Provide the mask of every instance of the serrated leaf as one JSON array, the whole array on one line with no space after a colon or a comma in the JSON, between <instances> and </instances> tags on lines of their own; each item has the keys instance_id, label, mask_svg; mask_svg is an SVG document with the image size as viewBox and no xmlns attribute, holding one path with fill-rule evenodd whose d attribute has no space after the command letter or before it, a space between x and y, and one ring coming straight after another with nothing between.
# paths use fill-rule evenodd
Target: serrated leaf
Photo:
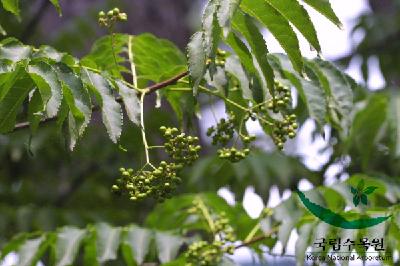
<instances>
[{"instance_id":1,"label":"serrated leaf","mask_svg":"<svg viewBox=\"0 0 400 266\"><path fill-rule=\"evenodd\" d=\"M119 94L121 95L125 108L126 111L129 118L134 124L139 125L140 125L140 123L139 119L141 110L140 107L140 101L138 97L137 93L134 89L130 88L122 82L120 81L116 81L116 84L118 88Z\"/></svg>"},{"instance_id":2,"label":"serrated leaf","mask_svg":"<svg viewBox=\"0 0 400 266\"><path fill-rule=\"evenodd\" d=\"M32 52L32 48L30 46L24 45L20 42L17 40L13 38L8 38L0 42L0 59L7 59L16 62L26 59L30 57Z\"/></svg>"},{"instance_id":3,"label":"serrated leaf","mask_svg":"<svg viewBox=\"0 0 400 266\"><path fill-rule=\"evenodd\" d=\"M84 72L87 83L94 93L101 108L103 121L111 140L116 144L122 132L122 120L123 122L122 112L120 104L116 102L115 98L112 93L113 89L108 81L100 75L91 71L85 70Z\"/></svg>"},{"instance_id":4,"label":"serrated leaf","mask_svg":"<svg viewBox=\"0 0 400 266\"><path fill-rule=\"evenodd\" d=\"M56 66L57 74L59 78L62 83L63 94L65 99L68 104L70 111L69 120L70 128L70 132L73 132L71 142L70 148L72 151L75 146L77 138L82 135L86 127L90 121L92 111L91 108L91 104L89 95L80 78L66 65L62 63L58 63Z\"/></svg>"},{"instance_id":5,"label":"serrated leaf","mask_svg":"<svg viewBox=\"0 0 400 266\"><path fill-rule=\"evenodd\" d=\"M217 21L217 14L219 6L219 0L209 0L205 8L202 19L202 23L204 34L204 44L206 51L207 57L215 57L215 51L218 45L218 41L220 40L220 27Z\"/></svg>"},{"instance_id":6,"label":"serrated leaf","mask_svg":"<svg viewBox=\"0 0 400 266\"><path fill-rule=\"evenodd\" d=\"M285 55L276 54L274 55L270 55L271 59L279 63L281 70L283 74L296 88L302 100L306 106L310 118L315 120L320 129L326 124L327 106L326 96L323 89L318 86L315 82L307 80L297 74L290 65L289 61Z\"/></svg>"},{"instance_id":7,"label":"serrated leaf","mask_svg":"<svg viewBox=\"0 0 400 266\"><path fill-rule=\"evenodd\" d=\"M4 9L14 14L15 16L20 17L20 11L19 4L19 0L1 0L2 4Z\"/></svg>"},{"instance_id":8,"label":"serrated leaf","mask_svg":"<svg viewBox=\"0 0 400 266\"><path fill-rule=\"evenodd\" d=\"M57 131L61 133L62 129L62 127L69 114L69 110L68 105L65 99L63 99L60 107L56 122L56 125Z\"/></svg>"},{"instance_id":9,"label":"serrated leaf","mask_svg":"<svg viewBox=\"0 0 400 266\"><path fill-rule=\"evenodd\" d=\"M345 135L346 134L350 123L350 114L353 107L353 93L352 89L350 85L347 81L343 73L335 67L332 63L324 61L320 59L315 59L312 61L308 61L307 65L315 74L318 78L321 86L325 91L329 99L328 104L328 109L329 107L331 121L335 127L339 127L344 130Z\"/></svg>"},{"instance_id":10,"label":"serrated leaf","mask_svg":"<svg viewBox=\"0 0 400 266\"><path fill-rule=\"evenodd\" d=\"M279 12L268 3L264 0L243 0L240 5L243 10L250 15L258 19L275 37L286 52L296 71L302 73L303 66L303 62L302 57L300 52L299 43L296 35L289 23Z\"/></svg>"},{"instance_id":11,"label":"serrated leaf","mask_svg":"<svg viewBox=\"0 0 400 266\"><path fill-rule=\"evenodd\" d=\"M339 19L336 15L332 8L330 3L329 0L303 0L305 3L312 7L321 14L323 15L331 21L340 28L342 27L342 24Z\"/></svg>"},{"instance_id":12,"label":"serrated leaf","mask_svg":"<svg viewBox=\"0 0 400 266\"><path fill-rule=\"evenodd\" d=\"M57 10L57 11L61 17L62 14L61 7L60 8L59 0L49 0Z\"/></svg>"},{"instance_id":13,"label":"serrated leaf","mask_svg":"<svg viewBox=\"0 0 400 266\"><path fill-rule=\"evenodd\" d=\"M188 59L189 69L193 91L194 95L197 95L198 86L199 86L206 72L207 67L206 64L206 59L207 59L205 50L203 42L203 32L197 32L192 36L190 41L187 47Z\"/></svg>"},{"instance_id":14,"label":"serrated leaf","mask_svg":"<svg viewBox=\"0 0 400 266\"><path fill-rule=\"evenodd\" d=\"M252 99L252 93L250 89L250 82L246 72L245 71L239 59L236 55L232 55L234 56L229 56L226 60L225 67L225 71L226 71L237 78L239 80L241 89L243 93L243 97L248 100Z\"/></svg>"},{"instance_id":15,"label":"serrated leaf","mask_svg":"<svg viewBox=\"0 0 400 266\"><path fill-rule=\"evenodd\" d=\"M245 68L249 73L251 88L252 94L252 98L257 102L262 102L264 95L262 87L262 83L260 80L260 76L261 70L257 69L256 68L253 63L253 57L246 45L242 41L239 37L232 33L226 38L227 44L233 49L239 58L241 62Z\"/></svg>"},{"instance_id":16,"label":"serrated leaf","mask_svg":"<svg viewBox=\"0 0 400 266\"><path fill-rule=\"evenodd\" d=\"M97 259L100 264L102 264L105 262L116 259L118 255L118 249L120 244L121 230L119 227L112 227L105 223L101 223L96 226L97 238L96 242L97 252Z\"/></svg>"},{"instance_id":17,"label":"serrated leaf","mask_svg":"<svg viewBox=\"0 0 400 266\"><path fill-rule=\"evenodd\" d=\"M264 78L262 79L266 84L269 89L270 94L273 95L274 93L274 73L267 59L268 51L265 41L262 35L257 27L253 22L251 17L239 10L235 15L232 23L234 28L240 32L246 39L251 49L253 55L258 64L258 66L261 70ZM265 90L264 94L268 93Z\"/></svg>"},{"instance_id":18,"label":"serrated leaf","mask_svg":"<svg viewBox=\"0 0 400 266\"><path fill-rule=\"evenodd\" d=\"M28 72L30 76L38 88L40 92L43 103L46 105L47 115L50 118L56 116L60 107L62 98L62 90L61 85L58 79L57 75L52 67L48 64L44 62L37 62L28 66Z\"/></svg>"},{"instance_id":19,"label":"serrated leaf","mask_svg":"<svg viewBox=\"0 0 400 266\"><path fill-rule=\"evenodd\" d=\"M13 130L16 122L16 117L23 103L29 92L32 88L31 80L26 78L25 79L21 79L17 81L17 82L13 87L13 89L8 92L5 96L0 105L0 133L7 133Z\"/></svg>"},{"instance_id":20,"label":"serrated leaf","mask_svg":"<svg viewBox=\"0 0 400 266\"><path fill-rule=\"evenodd\" d=\"M81 243L87 231L73 227L64 227L59 231L57 235L57 239L55 249L55 266L69 266L73 264L78 254Z\"/></svg>"},{"instance_id":21,"label":"serrated leaf","mask_svg":"<svg viewBox=\"0 0 400 266\"><path fill-rule=\"evenodd\" d=\"M0 69L0 102L2 101L5 96L14 85L17 80L23 75L24 71L25 65L24 63L12 64L10 60L2 59L0 59L1 68Z\"/></svg>"},{"instance_id":22,"label":"serrated leaf","mask_svg":"<svg viewBox=\"0 0 400 266\"><path fill-rule=\"evenodd\" d=\"M300 4L298 0L265 0L283 15L289 22L293 24L306 39L319 53L321 50L316 31L312 22L309 15L302 5Z\"/></svg>"},{"instance_id":23,"label":"serrated leaf","mask_svg":"<svg viewBox=\"0 0 400 266\"><path fill-rule=\"evenodd\" d=\"M127 229L123 239L123 243L124 243L130 247L130 250L132 254L132 256L137 264L140 265L143 263L145 258L149 251L150 245L151 242L153 237L153 233L149 230L144 229L134 226L132 226Z\"/></svg>"},{"instance_id":24,"label":"serrated leaf","mask_svg":"<svg viewBox=\"0 0 400 266\"><path fill-rule=\"evenodd\" d=\"M354 195L358 193L357 189L351 186L350 189L352 194L354 194Z\"/></svg>"},{"instance_id":25,"label":"serrated leaf","mask_svg":"<svg viewBox=\"0 0 400 266\"><path fill-rule=\"evenodd\" d=\"M155 236L155 240L157 245L158 255L158 257L161 262L162 263L166 263L171 261L177 257L180 248L185 242L183 238L179 237L166 233L157 232Z\"/></svg>"},{"instance_id":26,"label":"serrated leaf","mask_svg":"<svg viewBox=\"0 0 400 266\"><path fill-rule=\"evenodd\" d=\"M29 102L28 113L28 119L30 126L32 135L33 134L35 134L39 126L39 124L44 115L44 106L39 90L35 90Z\"/></svg>"},{"instance_id":27,"label":"serrated leaf","mask_svg":"<svg viewBox=\"0 0 400 266\"><path fill-rule=\"evenodd\" d=\"M232 18L236 11L239 7L241 0L220 0L219 7L217 15L220 26L223 28L224 32L224 36L227 36L230 30L231 26L231 22Z\"/></svg>"},{"instance_id":28,"label":"serrated leaf","mask_svg":"<svg viewBox=\"0 0 400 266\"><path fill-rule=\"evenodd\" d=\"M21 246L17 253L18 259L16 266L29 266L34 265L36 261L37 263L39 253L41 252L41 247L46 239L47 238L44 236L34 239L28 240L22 245Z\"/></svg>"}]
</instances>

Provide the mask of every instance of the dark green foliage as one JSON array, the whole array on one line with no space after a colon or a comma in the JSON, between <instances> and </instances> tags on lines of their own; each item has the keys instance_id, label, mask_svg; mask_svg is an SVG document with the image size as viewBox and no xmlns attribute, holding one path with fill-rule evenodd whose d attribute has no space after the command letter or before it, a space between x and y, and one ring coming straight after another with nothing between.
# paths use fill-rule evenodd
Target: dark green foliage
<instances>
[{"instance_id":1,"label":"dark green foliage","mask_svg":"<svg viewBox=\"0 0 400 266\"><path fill-rule=\"evenodd\" d=\"M135 265L152 262L168 265L233 265L226 255L245 245L261 258L264 251L273 249L279 241L285 247L292 231L296 230L300 236L296 244L297 264L303 264L305 252L317 236L343 235L348 233L321 221L339 220L347 228L354 228L355 223L370 225L386 221L364 231L354 231L354 236L381 235L388 239L388 250L399 251L400 225L398 204L400 196L397 180L389 177L400 175L398 164L400 152L399 123L400 97L395 91L367 92L333 64L319 58L306 59L301 56L296 30L320 53L321 48L312 22L303 4L307 4L339 26L339 22L328 1L266 0L211 0L206 3L200 30L193 35L187 47L187 56L172 43L147 33L138 35L118 34L113 31L117 23L127 20L127 15L117 8L99 14L99 24L108 28L110 34L96 41L88 54L79 59L48 46L37 47L26 45L13 38L0 41L0 134L0 156L6 166L0 170L0 196L1 202L0 227L3 258L12 251L19 255L18 265L35 265L40 259L47 265L97 265L108 263ZM256 138L247 132L246 123L251 120L259 123L266 134L256 139L270 138L279 150L283 150L287 140L296 137L297 131L309 118L316 122L315 137L327 126L332 130L328 140L333 152L329 162L318 171L310 171L301 162L302 158L286 156L282 153L262 152L252 145ZM289 189L295 190L303 177L319 188L293 195L273 209L266 208L257 219L250 218L242 205L242 196L247 187L252 186L266 203L272 186L277 186L280 192ZM217 155L203 143L195 126L200 108L210 108L216 100L223 103L228 117L207 131L213 145L219 145ZM354 175L343 183L336 183L328 187L320 186L329 166L343 160L346 155L351 159L346 171L352 175L364 171L375 178ZM269 30L282 46L286 54L271 54L263 37L263 29ZM16 131L28 125L31 129L28 145L29 154L38 154L34 160L27 158L24 148L25 142ZM60 146L52 142L56 129L66 138L68 147L77 151L67 156ZM231 206L214 192L225 186L233 192L236 202ZM20 14L18 0L2 0L2 6L16 16ZM120 225L133 221L152 229L133 226L112 226L102 221ZM126 194L133 202L112 196L110 188L118 194ZM97 123L99 111L106 130L99 130ZM9 240L15 232L35 230L39 232L21 234ZM130 165L120 169L121 177L115 181L118 165ZM133 124L123 125L124 112ZM303 203L312 209L317 217L311 216ZM152 108L154 97L160 110ZM105 134L118 146L105 141ZM352 203L356 206L349 211L344 209ZM59 8L58 1L51 0L52 4Z\"/></svg>"}]
</instances>

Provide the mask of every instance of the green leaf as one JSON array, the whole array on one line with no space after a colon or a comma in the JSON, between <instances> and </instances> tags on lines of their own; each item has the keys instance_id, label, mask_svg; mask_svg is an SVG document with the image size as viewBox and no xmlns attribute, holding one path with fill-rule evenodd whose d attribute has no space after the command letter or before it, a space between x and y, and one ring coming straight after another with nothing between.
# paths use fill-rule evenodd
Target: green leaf
<instances>
[{"instance_id":1,"label":"green leaf","mask_svg":"<svg viewBox=\"0 0 400 266\"><path fill-rule=\"evenodd\" d=\"M157 245L158 253L158 257L161 263L166 263L171 261L177 257L180 248L185 242L183 238L179 237L166 233L157 232L155 236L155 240Z\"/></svg>"},{"instance_id":2,"label":"green leaf","mask_svg":"<svg viewBox=\"0 0 400 266\"><path fill-rule=\"evenodd\" d=\"M357 190L360 191L362 191L365 185L365 181L362 179L361 179L358 184L357 186Z\"/></svg>"},{"instance_id":3,"label":"green leaf","mask_svg":"<svg viewBox=\"0 0 400 266\"><path fill-rule=\"evenodd\" d=\"M220 39L220 35L221 29L218 23L217 13L219 8L219 0L209 0L205 8L202 20L202 24L204 33L204 44L206 51L206 56L209 58L215 58L215 52L218 46L218 43Z\"/></svg>"},{"instance_id":4,"label":"green leaf","mask_svg":"<svg viewBox=\"0 0 400 266\"><path fill-rule=\"evenodd\" d=\"M19 4L19 0L1 0L2 4L4 9L14 14L15 16L20 17L20 11Z\"/></svg>"},{"instance_id":5,"label":"green leaf","mask_svg":"<svg viewBox=\"0 0 400 266\"><path fill-rule=\"evenodd\" d=\"M85 236L86 231L73 227L64 227L59 231L57 235L57 239L55 249L55 266L68 266L73 265L76 258L78 254L81 243Z\"/></svg>"},{"instance_id":6,"label":"green leaf","mask_svg":"<svg viewBox=\"0 0 400 266\"><path fill-rule=\"evenodd\" d=\"M4 245L3 246L1 250L0 257L1 260L5 258L7 255L13 251L17 251L21 245L25 242L29 235L30 234L24 233L20 234L19 234L12 238L11 241L10 241Z\"/></svg>"},{"instance_id":7,"label":"green leaf","mask_svg":"<svg viewBox=\"0 0 400 266\"><path fill-rule=\"evenodd\" d=\"M361 202L365 205L369 204L368 203L368 200L366 195L364 194L362 194L361 197Z\"/></svg>"},{"instance_id":8,"label":"green leaf","mask_svg":"<svg viewBox=\"0 0 400 266\"><path fill-rule=\"evenodd\" d=\"M329 100L328 105L330 113L331 122L332 122L334 126L344 129L346 134L350 123L350 114L352 110L353 106L353 91L344 74L331 63L320 59L314 59L313 61L309 61L307 64L319 79L320 84L325 90Z\"/></svg>"},{"instance_id":9,"label":"green leaf","mask_svg":"<svg viewBox=\"0 0 400 266\"><path fill-rule=\"evenodd\" d=\"M251 17L239 10L236 13L233 20L233 25L234 29L238 30L246 39L251 49L252 53L255 58L253 60L257 61L258 65L262 72L264 78L263 81L266 82L266 86L268 87L272 96L274 93L274 74L272 68L269 63L267 58L268 50L264 39L262 35L256 25L252 21ZM266 91L263 93L266 95Z\"/></svg>"},{"instance_id":10,"label":"green leaf","mask_svg":"<svg viewBox=\"0 0 400 266\"><path fill-rule=\"evenodd\" d=\"M7 33L4 28L3 28L1 24L0 25L0 34L4 36L8 35L7 34Z\"/></svg>"},{"instance_id":11,"label":"green leaf","mask_svg":"<svg viewBox=\"0 0 400 266\"><path fill-rule=\"evenodd\" d=\"M248 76L240 62L239 58L235 55L231 56L229 56L226 60L225 67L225 71L226 71L237 78L239 80L241 89L243 93L243 97L248 100L252 99L252 93L250 87L250 82Z\"/></svg>"},{"instance_id":12,"label":"green leaf","mask_svg":"<svg viewBox=\"0 0 400 266\"><path fill-rule=\"evenodd\" d=\"M139 83L146 85L147 81L161 82L163 77L171 77L183 72L182 69L186 69L186 59L183 53L170 41L158 38L151 34L146 33L130 38L132 40L131 47L132 47L133 59L135 66Z\"/></svg>"},{"instance_id":13,"label":"green leaf","mask_svg":"<svg viewBox=\"0 0 400 266\"><path fill-rule=\"evenodd\" d=\"M44 116L44 106L39 90L35 90L29 102L28 113L28 119L30 126L32 134L35 134L39 126L39 124L41 120Z\"/></svg>"},{"instance_id":14,"label":"green leaf","mask_svg":"<svg viewBox=\"0 0 400 266\"><path fill-rule=\"evenodd\" d=\"M116 81L116 84L120 95L121 95L125 108L126 111L129 118L134 124L139 125L140 125L140 123L139 119L141 110L140 107L140 101L138 98L137 92L134 89L130 88L122 82L120 81Z\"/></svg>"},{"instance_id":15,"label":"green leaf","mask_svg":"<svg viewBox=\"0 0 400 266\"><path fill-rule=\"evenodd\" d=\"M363 192L363 193L368 195L373 193L377 188L378 190L378 187L374 186L370 186L366 188Z\"/></svg>"},{"instance_id":16,"label":"green leaf","mask_svg":"<svg viewBox=\"0 0 400 266\"><path fill-rule=\"evenodd\" d=\"M1 102L0 107L0 133L7 133L13 130L16 122L16 117L23 103L29 92L32 88L31 80L26 78L25 79L21 79L17 81L17 82L13 87L13 89L9 91Z\"/></svg>"},{"instance_id":17,"label":"green leaf","mask_svg":"<svg viewBox=\"0 0 400 266\"><path fill-rule=\"evenodd\" d=\"M60 63L59 62L56 66L57 73L59 78L62 83L63 94L65 98L71 112L69 116L70 126L71 131L75 133L71 135L71 139L70 148L72 151L75 146L77 138L82 135L84 131L90 120L92 111L91 108L91 104L89 95L81 80L67 65Z\"/></svg>"},{"instance_id":18,"label":"green leaf","mask_svg":"<svg viewBox=\"0 0 400 266\"><path fill-rule=\"evenodd\" d=\"M86 66L93 67L100 70L109 72L113 77L122 78L121 73L129 73L128 69L123 65L128 60L124 57L124 53L126 53L128 48L128 35L120 34L113 34L114 37L108 36L103 37L99 39L94 43L90 52L88 55L81 59L81 65Z\"/></svg>"},{"instance_id":19,"label":"green leaf","mask_svg":"<svg viewBox=\"0 0 400 266\"><path fill-rule=\"evenodd\" d=\"M59 0L49 0L54 6L57 10L57 11L61 17L62 14L61 7L60 8Z\"/></svg>"},{"instance_id":20,"label":"green leaf","mask_svg":"<svg viewBox=\"0 0 400 266\"><path fill-rule=\"evenodd\" d=\"M400 93L396 92L392 92L390 96L390 108L388 114L389 118L389 122L393 133L392 132L392 137L394 141L394 147L392 148L396 157L400 157Z\"/></svg>"},{"instance_id":21,"label":"green leaf","mask_svg":"<svg viewBox=\"0 0 400 266\"><path fill-rule=\"evenodd\" d=\"M239 37L232 33L230 33L226 40L227 44L233 49L239 58L245 69L249 72L252 95L252 97L257 103L263 102L264 98L264 93L260 79L260 71L256 69L256 68L253 64L253 60L251 52L249 51L247 47L242 41Z\"/></svg>"},{"instance_id":22,"label":"green leaf","mask_svg":"<svg viewBox=\"0 0 400 266\"><path fill-rule=\"evenodd\" d=\"M30 57L32 52L32 48L29 46L24 45L17 40L13 38L8 38L0 42L0 59L7 59L16 62L26 59Z\"/></svg>"},{"instance_id":23,"label":"green leaf","mask_svg":"<svg viewBox=\"0 0 400 266\"><path fill-rule=\"evenodd\" d=\"M197 95L198 86L199 86L206 72L207 67L206 64L206 60L207 58L203 42L203 32L197 32L192 36L190 41L187 47L188 59L190 76L194 95Z\"/></svg>"},{"instance_id":24,"label":"green leaf","mask_svg":"<svg viewBox=\"0 0 400 266\"><path fill-rule=\"evenodd\" d=\"M352 194L354 195L358 193L357 189L351 186L350 189Z\"/></svg>"},{"instance_id":25,"label":"green leaf","mask_svg":"<svg viewBox=\"0 0 400 266\"><path fill-rule=\"evenodd\" d=\"M87 83L94 93L101 108L102 114L103 122L111 139L116 144L122 132L122 125L123 119L122 112L120 104L116 102L115 98L112 93L113 93L113 89L110 84L108 80L104 79L101 75L87 70L84 71L84 72Z\"/></svg>"},{"instance_id":26,"label":"green leaf","mask_svg":"<svg viewBox=\"0 0 400 266\"><path fill-rule=\"evenodd\" d=\"M349 139L347 140L347 144L350 148L355 147L360 153L362 165L366 170L369 165L370 159L374 156L374 152L379 141L381 129L384 126L387 115L388 104L388 100L385 95L375 94L369 100L366 107L356 114L351 130Z\"/></svg>"},{"instance_id":27,"label":"green leaf","mask_svg":"<svg viewBox=\"0 0 400 266\"><path fill-rule=\"evenodd\" d=\"M84 240L84 252L83 261L84 261L83 265L91 265L95 266L99 265L97 259L97 255L96 248L97 250L96 243L96 231L94 227L93 226L89 226L87 230L87 234Z\"/></svg>"},{"instance_id":28,"label":"green leaf","mask_svg":"<svg viewBox=\"0 0 400 266\"><path fill-rule=\"evenodd\" d=\"M177 117L180 124L184 123L186 121L189 125L193 122L192 119L196 112L196 100L194 96L190 93L178 91L174 91L167 89L163 89L165 90L160 91L161 95L166 97L167 100L173 109ZM169 86L170 89L177 88L186 88L189 90L191 90L187 83L178 83L173 86Z\"/></svg>"},{"instance_id":29,"label":"green leaf","mask_svg":"<svg viewBox=\"0 0 400 266\"><path fill-rule=\"evenodd\" d=\"M227 36L230 30L231 26L231 22L232 18L236 11L239 7L241 0L220 0L220 6L218 10L218 20L220 24L224 31L224 35Z\"/></svg>"},{"instance_id":30,"label":"green leaf","mask_svg":"<svg viewBox=\"0 0 400 266\"><path fill-rule=\"evenodd\" d=\"M320 53L321 49L318 39L316 31L312 22L309 15L302 5L300 4L298 0L265 0L283 15L289 22L293 24L312 46Z\"/></svg>"},{"instance_id":31,"label":"green leaf","mask_svg":"<svg viewBox=\"0 0 400 266\"><path fill-rule=\"evenodd\" d=\"M323 15L331 21L340 28L342 27L342 25L339 19L336 15L332 8L330 3L329 0L303 0L305 3L312 7L317 11Z\"/></svg>"},{"instance_id":32,"label":"green leaf","mask_svg":"<svg viewBox=\"0 0 400 266\"><path fill-rule=\"evenodd\" d=\"M19 63L15 64L17 65L12 64L10 60L0 59L1 65L2 65L0 71L0 102L1 102L9 91L14 85L15 83L25 72L24 67L25 69L25 62Z\"/></svg>"},{"instance_id":33,"label":"green leaf","mask_svg":"<svg viewBox=\"0 0 400 266\"><path fill-rule=\"evenodd\" d=\"M44 62L37 62L28 66L28 72L30 76L38 88L40 92L43 103L46 105L47 115L51 118L57 115L59 108L61 104L62 97L62 90L61 85L58 79L57 75L52 67L48 64Z\"/></svg>"},{"instance_id":34,"label":"green leaf","mask_svg":"<svg viewBox=\"0 0 400 266\"><path fill-rule=\"evenodd\" d=\"M360 197L356 195L356 196L353 197L353 202L356 207L357 207L360 202Z\"/></svg>"},{"instance_id":35,"label":"green leaf","mask_svg":"<svg viewBox=\"0 0 400 266\"><path fill-rule=\"evenodd\" d=\"M97 250L97 259L100 264L102 264L105 262L116 259L118 255L118 250L120 242L121 229L117 227L112 227L105 223L101 223L96 226L97 238L96 242Z\"/></svg>"},{"instance_id":36,"label":"green leaf","mask_svg":"<svg viewBox=\"0 0 400 266\"><path fill-rule=\"evenodd\" d=\"M303 62L300 51L298 40L296 35L289 23L279 12L268 3L264 0L243 0L241 4L241 8L247 13L252 16L258 19L271 32L281 45L288 55L296 71L302 73L303 66Z\"/></svg>"},{"instance_id":37,"label":"green leaf","mask_svg":"<svg viewBox=\"0 0 400 266\"><path fill-rule=\"evenodd\" d=\"M152 242L153 234L150 230L140 228L135 226L132 226L127 229L123 239L123 243L128 246L130 250L129 250L136 263L140 265L144 262L145 258L149 251L151 240Z\"/></svg>"}]
</instances>

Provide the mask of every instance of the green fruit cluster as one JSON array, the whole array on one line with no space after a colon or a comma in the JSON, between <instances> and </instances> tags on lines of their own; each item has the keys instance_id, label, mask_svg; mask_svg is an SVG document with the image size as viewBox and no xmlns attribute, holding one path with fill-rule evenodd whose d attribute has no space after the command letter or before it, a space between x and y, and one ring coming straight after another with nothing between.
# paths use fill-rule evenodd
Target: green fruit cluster
<instances>
[{"instance_id":1,"label":"green fruit cluster","mask_svg":"<svg viewBox=\"0 0 400 266\"><path fill-rule=\"evenodd\" d=\"M275 91L276 93L274 97L269 101L267 105L269 110L271 110L275 113L277 113L281 110L286 110L290 108L292 96L291 97L291 92L290 87L285 86L280 82L276 80L275 83Z\"/></svg>"},{"instance_id":2,"label":"green fruit cluster","mask_svg":"<svg viewBox=\"0 0 400 266\"><path fill-rule=\"evenodd\" d=\"M199 141L198 137L188 136L184 133L180 133L177 128L169 128L162 126L160 129L167 142L164 145L166 153L173 159L175 163L180 164L186 165L190 165L199 158L199 152L202 146L198 145Z\"/></svg>"},{"instance_id":3,"label":"green fruit cluster","mask_svg":"<svg viewBox=\"0 0 400 266\"><path fill-rule=\"evenodd\" d=\"M98 17L98 21L99 25L106 27L110 27L114 25L117 21L121 21L122 22L127 21L127 14L122 12L117 8L115 8L107 12L107 14L103 11L99 12Z\"/></svg>"},{"instance_id":4,"label":"green fruit cluster","mask_svg":"<svg viewBox=\"0 0 400 266\"><path fill-rule=\"evenodd\" d=\"M219 49L218 49L215 56L215 65L220 67L224 67L225 66L227 54L226 51ZM210 65L213 61L212 59L208 59L206 63L208 64L206 65Z\"/></svg>"},{"instance_id":5,"label":"green fruit cluster","mask_svg":"<svg viewBox=\"0 0 400 266\"><path fill-rule=\"evenodd\" d=\"M186 266L213 266L218 265L221 261L224 254L233 254L235 249L233 245L226 246L223 241L214 241L210 243L206 241L198 241L189 246L188 250L186 253Z\"/></svg>"},{"instance_id":6,"label":"green fruit cluster","mask_svg":"<svg viewBox=\"0 0 400 266\"><path fill-rule=\"evenodd\" d=\"M235 147L226 147L230 141L234 138L235 130L235 116L231 113L228 119L221 119L215 127L208 128L207 132L207 136L212 137L212 145L218 145L225 146L217 151L219 158L228 160L233 163L239 162L240 161L248 156L250 152L250 145L256 138L255 136L245 135L240 135L243 145L243 149L239 149ZM250 114L244 118L247 120L253 116Z\"/></svg>"},{"instance_id":7,"label":"green fruit cluster","mask_svg":"<svg viewBox=\"0 0 400 266\"><path fill-rule=\"evenodd\" d=\"M233 147L229 148L222 148L217 151L219 158L224 159L226 159L233 163L239 162L248 156L250 152L250 149L246 148L242 150L238 150L237 148Z\"/></svg>"},{"instance_id":8,"label":"green fruit cluster","mask_svg":"<svg viewBox=\"0 0 400 266\"><path fill-rule=\"evenodd\" d=\"M233 244L236 240L233 228L230 226L229 221L225 213L221 213L218 215L214 215L212 220L213 228L211 229L213 234L213 241L199 241L194 243L190 245L185 255L187 261L186 266L197 266L199 265L210 266L218 265L225 253L231 255L235 252L235 247ZM190 214L195 214L199 216L203 215L201 208L200 203L194 200L194 206L188 210Z\"/></svg>"},{"instance_id":9,"label":"green fruit cluster","mask_svg":"<svg viewBox=\"0 0 400 266\"><path fill-rule=\"evenodd\" d=\"M296 135L296 130L298 127L298 123L297 125L296 120L297 118L295 114L290 114L292 115L286 115L283 120L283 121L276 120L274 123L274 128L272 136L272 138L274 142L281 151L284 147L284 143L286 142L287 138L293 139Z\"/></svg>"},{"instance_id":10,"label":"green fruit cluster","mask_svg":"<svg viewBox=\"0 0 400 266\"><path fill-rule=\"evenodd\" d=\"M170 198L178 185L182 182L181 178L177 176L177 172L183 167L181 165L173 163L169 163L162 161L159 166L151 171L142 170L135 172L131 169L120 168L121 176L117 181L117 185L113 185L112 190L117 193L126 193L132 201L139 201L151 197L159 201L162 201L167 198Z\"/></svg>"},{"instance_id":11,"label":"green fruit cluster","mask_svg":"<svg viewBox=\"0 0 400 266\"><path fill-rule=\"evenodd\" d=\"M221 144L222 146L226 146L229 142L229 141L233 139L235 131L235 126L234 124L235 120L235 116L231 114L227 120L225 119L221 119L215 127L213 126L207 129L207 136L211 137L212 139L212 145L216 145Z\"/></svg>"}]
</instances>

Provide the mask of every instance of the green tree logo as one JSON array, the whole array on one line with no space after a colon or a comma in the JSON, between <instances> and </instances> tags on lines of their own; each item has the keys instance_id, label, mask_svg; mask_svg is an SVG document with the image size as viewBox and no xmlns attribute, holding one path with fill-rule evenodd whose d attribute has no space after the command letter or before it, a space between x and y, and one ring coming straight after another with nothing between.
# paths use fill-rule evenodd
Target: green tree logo
<instances>
[{"instance_id":1,"label":"green tree logo","mask_svg":"<svg viewBox=\"0 0 400 266\"><path fill-rule=\"evenodd\" d=\"M304 205L313 215L317 217L321 220L333 226L345 229L359 229L368 228L384 222L392 216L388 216L376 217L372 218L363 216L362 218L354 220L348 220L343 216L313 202L308 198L307 198L303 192L297 191L298 196ZM364 205L368 205L368 196L375 192L378 187L372 186L365 187L365 183L364 180L360 180L356 188L350 186L351 193L353 194L353 202L356 207L361 203Z\"/></svg>"},{"instance_id":2,"label":"green tree logo","mask_svg":"<svg viewBox=\"0 0 400 266\"><path fill-rule=\"evenodd\" d=\"M351 192L353 195L353 202L356 207L360 204L360 202L364 205L368 205L368 195L370 195L375 192L375 190L379 187L373 186L369 186L365 188L365 184L364 180L360 180L357 186L357 188L355 188L351 186L350 188Z\"/></svg>"}]
</instances>

